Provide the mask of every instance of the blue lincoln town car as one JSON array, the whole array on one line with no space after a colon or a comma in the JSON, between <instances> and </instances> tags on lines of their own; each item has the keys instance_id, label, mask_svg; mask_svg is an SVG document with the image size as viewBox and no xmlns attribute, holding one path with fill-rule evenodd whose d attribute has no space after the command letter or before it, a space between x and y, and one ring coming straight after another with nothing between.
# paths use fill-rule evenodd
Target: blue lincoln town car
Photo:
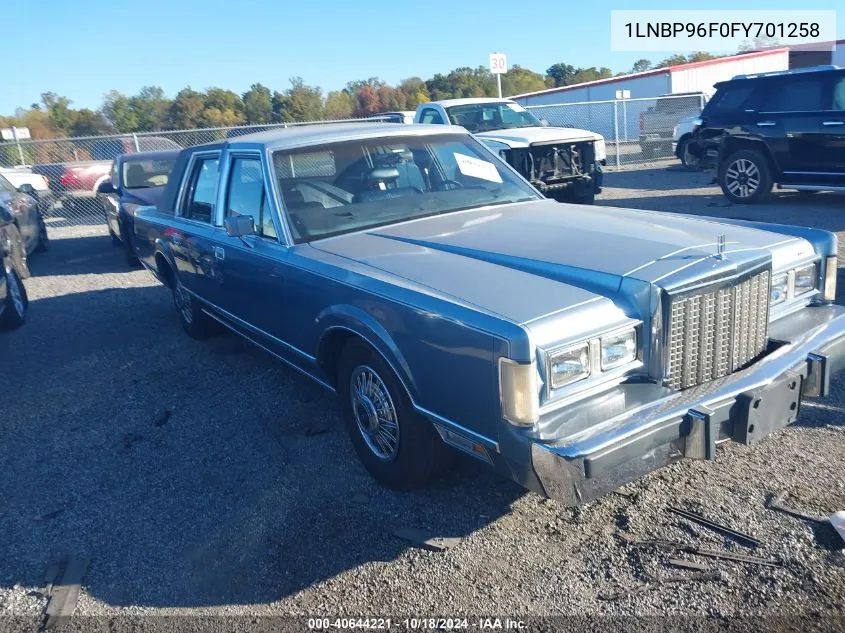
<instances>
[{"instance_id":1,"label":"blue lincoln town car","mask_svg":"<svg viewBox=\"0 0 845 633\"><path fill-rule=\"evenodd\" d=\"M282 129L186 149L180 153L159 205L136 211L135 247L141 262L172 291L178 317L189 336L203 339L224 325L339 395L354 448L368 471L384 486L413 488L443 473L456 449L484 462L528 488L570 504L583 503L663 465L684 458L713 459L722 440L753 443L796 419L803 397L825 396L833 373L845 364L845 308L834 305L837 263L836 236L825 231L643 211L564 204L545 199L500 158L460 127L352 123Z\"/></svg>"}]
</instances>

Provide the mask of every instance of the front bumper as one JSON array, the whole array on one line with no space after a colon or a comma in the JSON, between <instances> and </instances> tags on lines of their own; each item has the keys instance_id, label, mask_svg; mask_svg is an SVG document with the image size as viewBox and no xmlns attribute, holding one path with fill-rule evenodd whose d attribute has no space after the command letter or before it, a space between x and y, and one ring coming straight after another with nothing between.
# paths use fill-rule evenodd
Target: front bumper
<instances>
[{"instance_id":1,"label":"front bumper","mask_svg":"<svg viewBox=\"0 0 845 633\"><path fill-rule=\"evenodd\" d=\"M803 309L770 325L770 352L751 366L720 379L681 392L651 383L625 383L586 403L546 415L540 426L562 430L557 439L542 441L511 430L501 439L504 456L511 464L511 473L524 485L571 505L585 503L649 472L683 458L714 459L718 443L731 440L753 445L775 430L796 421L802 398L828 395L831 375L845 368L845 306L820 306ZM514 467L520 453L530 460L531 469Z\"/></svg>"}]
</instances>

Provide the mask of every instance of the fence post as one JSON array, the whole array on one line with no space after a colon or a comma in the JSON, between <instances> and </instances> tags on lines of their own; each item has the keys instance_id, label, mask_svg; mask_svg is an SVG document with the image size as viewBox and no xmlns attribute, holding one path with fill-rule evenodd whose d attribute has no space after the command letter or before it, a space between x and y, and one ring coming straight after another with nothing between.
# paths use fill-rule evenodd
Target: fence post
<instances>
[{"instance_id":1,"label":"fence post","mask_svg":"<svg viewBox=\"0 0 845 633\"><path fill-rule=\"evenodd\" d=\"M136 133L132 134L136 153L137 152L140 152L138 138Z\"/></svg>"},{"instance_id":2,"label":"fence post","mask_svg":"<svg viewBox=\"0 0 845 633\"><path fill-rule=\"evenodd\" d=\"M619 131L618 110L618 100L613 100L614 110L614 137L616 152L616 167L618 168L620 164Z\"/></svg>"},{"instance_id":3,"label":"fence post","mask_svg":"<svg viewBox=\"0 0 845 633\"><path fill-rule=\"evenodd\" d=\"M12 126L13 137L17 146L18 152L19 154L20 166L26 165L25 161L20 140L18 136L17 128L14 126Z\"/></svg>"}]
</instances>

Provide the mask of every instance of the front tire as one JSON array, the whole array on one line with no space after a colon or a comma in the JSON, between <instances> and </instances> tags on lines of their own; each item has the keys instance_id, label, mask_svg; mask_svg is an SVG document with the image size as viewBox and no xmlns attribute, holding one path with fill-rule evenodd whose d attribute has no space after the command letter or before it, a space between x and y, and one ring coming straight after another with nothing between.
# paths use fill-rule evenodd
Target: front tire
<instances>
[{"instance_id":1,"label":"front tire","mask_svg":"<svg viewBox=\"0 0 845 633\"><path fill-rule=\"evenodd\" d=\"M213 319L203 312L197 300L186 290L177 277L174 276L173 289L173 297L178 316L184 330L191 337L198 340L203 340L208 338L216 332L216 323Z\"/></svg>"},{"instance_id":2,"label":"front tire","mask_svg":"<svg viewBox=\"0 0 845 633\"><path fill-rule=\"evenodd\" d=\"M417 414L394 372L377 352L361 341L353 340L344 349L338 369L338 391L343 409L345 423L355 450L364 467L377 482L390 489L405 490L416 488L432 482L448 470L455 455L445 446L433 426Z\"/></svg>"},{"instance_id":3,"label":"front tire","mask_svg":"<svg viewBox=\"0 0 845 633\"><path fill-rule=\"evenodd\" d=\"M25 321L28 304L28 297L24 286L16 271L13 268L5 272L7 287L7 292L4 309L0 323L0 328L5 329L11 329L19 327L23 325Z\"/></svg>"},{"instance_id":4,"label":"front tire","mask_svg":"<svg viewBox=\"0 0 845 633\"><path fill-rule=\"evenodd\" d=\"M759 201L771 192L773 185L772 173L766 158L761 152L754 150L740 150L731 154L724 160L720 162L718 177L719 184L724 194L731 202L739 204L751 204Z\"/></svg>"}]
</instances>

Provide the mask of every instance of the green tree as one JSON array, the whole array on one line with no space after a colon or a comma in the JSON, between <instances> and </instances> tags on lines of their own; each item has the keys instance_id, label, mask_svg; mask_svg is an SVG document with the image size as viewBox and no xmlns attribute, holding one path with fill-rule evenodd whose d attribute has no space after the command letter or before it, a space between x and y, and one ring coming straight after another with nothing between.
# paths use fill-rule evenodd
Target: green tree
<instances>
[{"instance_id":1,"label":"green tree","mask_svg":"<svg viewBox=\"0 0 845 633\"><path fill-rule=\"evenodd\" d=\"M403 80L400 84L399 89L405 94L406 108L410 109L414 109L419 105L427 102L431 100L426 84L420 77L412 77Z\"/></svg>"},{"instance_id":2,"label":"green tree","mask_svg":"<svg viewBox=\"0 0 845 633\"><path fill-rule=\"evenodd\" d=\"M115 90L110 90L104 97L102 108L102 113L111 123L118 132L131 132L136 130L138 126L138 122L137 117L134 111L130 106L129 98L125 95Z\"/></svg>"},{"instance_id":3,"label":"green tree","mask_svg":"<svg viewBox=\"0 0 845 633\"><path fill-rule=\"evenodd\" d=\"M283 93L278 91L274 91L272 97L272 121L275 123L280 123L285 121L285 110L287 106L287 96Z\"/></svg>"},{"instance_id":4,"label":"green tree","mask_svg":"<svg viewBox=\"0 0 845 633\"><path fill-rule=\"evenodd\" d=\"M640 59L635 62L632 67L630 73L636 73L648 71L652 68L652 64L650 60L646 59Z\"/></svg>"},{"instance_id":5,"label":"green tree","mask_svg":"<svg viewBox=\"0 0 845 633\"><path fill-rule=\"evenodd\" d=\"M682 54L675 54L664 59L657 63L654 67L657 68L664 68L672 66L685 64L687 60L686 56Z\"/></svg>"},{"instance_id":6,"label":"green tree","mask_svg":"<svg viewBox=\"0 0 845 633\"><path fill-rule=\"evenodd\" d=\"M325 116L327 120L347 119L352 117L353 111L353 101L351 96L348 91L344 90L329 92L326 98L325 107Z\"/></svg>"},{"instance_id":7,"label":"green tree","mask_svg":"<svg viewBox=\"0 0 845 633\"><path fill-rule=\"evenodd\" d=\"M510 68L506 74L502 75L502 92L504 96L510 96L543 90L547 88L544 76L534 72L515 64Z\"/></svg>"},{"instance_id":8,"label":"green tree","mask_svg":"<svg viewBox=\"0 0 845 633\"><path fill-rule=\"evenodd\" d=\"M270 123L273 117L272 100L272 93L268 88L259 83L251 85L249 90L242 95L246 122L250 124L263 124Z\"/></svg>"},{"instance_id":9,"label":"green tree","mask_svg":"<svg viewBox=\"0 0 845 633\"><path fill-rule=\"evenodd\" d=\"M190 88L186 87L179 91L173 100L168 110L168 127L175 129L193 129L198 127L203 124L203 120L202 115L205 108L205 95Z\"/></svg>"},{"instance_id":10,"label":"green tree","mask_svg":"<svg viewBox=\"0 0 845 633\"><path fill-rule=\"evenodd\" d=\"M68 134L73 123L73 114L70 105L72 103L68 98L60 96L52 92L46 92L41 95L42 102L54 128L59 131Z\"/></svg>"},{"instance_id":11,"label":"green tree","mask_svg":"<svg viewBox=\"0 0 845 633\"><path fill-rule=\"evenodd\" d=\"M546 75L551 81L554 87L562 87L572 84L577 71L574 66L560 62L552 65L546 71Z\"/></svg>"},{"instance_id":12,"label":"green tree","mask_svg":"<svg viewBox=\"0 0 845 633\"><path fill-rule=\"evenodd\" d=\"M73 121L71 125L70 132L72 136L92 136L110 134L115 133L115 128L107 119L102 112L92 110L85 108L77 111L73 112Z\"/></svg>"},{"instance_id":13,"label":"green tree","mask_svg":"<svg viewBox=\"0 0 845 633\"><path fill-rule=\"evenodd\" d=\"M141 88L138 94L129 97L129 106L137 118L137 131L157 131L163 129L166 125L170 101L166 98L162 89L157 86L146 86Z\"/></svg>"},{"instance_id":14,"label":"green tree","mask_svg":"<svg viewBox=\"0 0 845 633\"><path fill-rule=\"evenodd\" d=\"M203 123L210 127L226 127L240 125L245 122L244 106L242 98L235 92L217 87L207 88L205 99L205 108L202 114Z\"/></svg>"},{"instance_id":15,"label":"green tree","mask_svg":"<svg viewBox=\"0 0 845 633\"><path fill-rule=\"evenodd\" d=\"M294 77L290 79L291 87L286 91L283 111L284 121L297 122L318 121L324 119L324 111L321 88L305 84L301 77Z\"/></svg>"}]
</instances>

